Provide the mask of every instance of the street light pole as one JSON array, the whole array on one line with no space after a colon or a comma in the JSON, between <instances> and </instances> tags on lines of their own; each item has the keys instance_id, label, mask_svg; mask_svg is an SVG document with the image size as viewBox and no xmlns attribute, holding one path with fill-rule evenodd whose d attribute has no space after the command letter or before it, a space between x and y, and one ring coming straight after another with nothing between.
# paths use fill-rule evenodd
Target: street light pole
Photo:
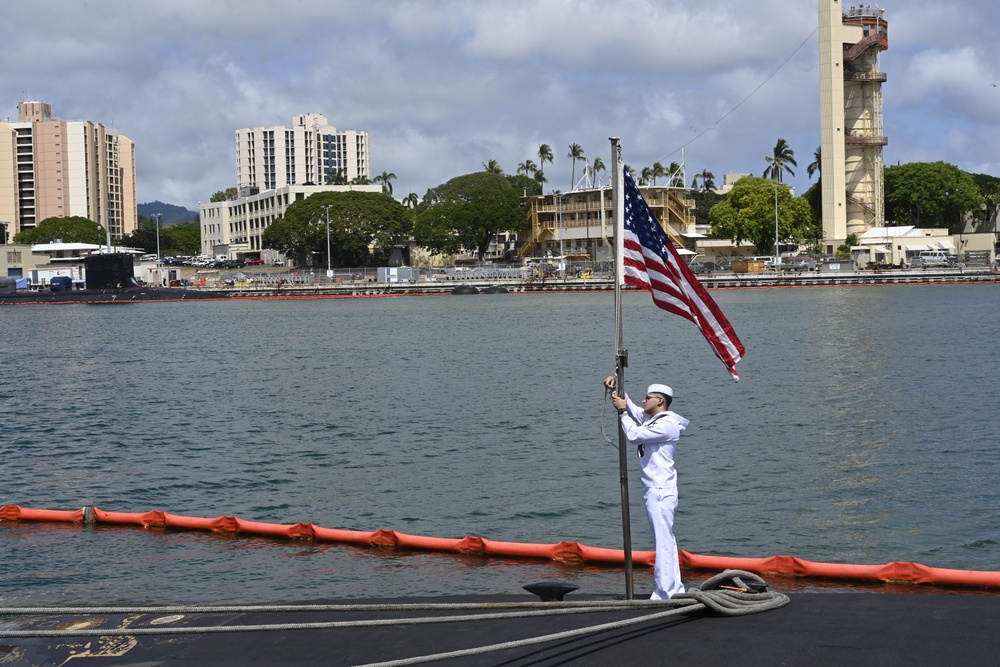
<instances>
[{"instance_id":1,"label":"street light pole","mask_svg":"<svg viewBox=\"0 0 1000 667\"><path fill-rule=\"evenodd\" d=\"M329 216L329 209L331 205L324 205L323 207L326 213L327 248L327 277L332 279L333 275L331 257L330 225Z\"/></svg>"},{"instance_id":2,"label":"street light pole","mask_svg":"<svg viewBox=\"0 0 1000 667\"><path fill-rule=\"evenodd\" d=\"M154 214L156 221L156 231L157 251L156 256L158 264L161 258L160 241L160 222L163 214L159 213Z\"/></svg>"},{"instance_id":3,"label":"street light pole","mask_svg":"<svg viewBox=\"0 0 1000 667\"><path fill-rule=\"evenodd\" d=\"M563 240L564 236L564 231L562 221L562 194L557 194L558 208L558 218L560 242L560 273L565 283L565 274L566 266Z\"/></svg>"},{"instance_id":4,"label":"street light pole","mask_svg":"<svg viewBox=\"0 0 1000 667\"><path fill-rule=\"evenodd\" d=\"M0 221L0 224L4 224L4 271L3 276L5 277L9 276L9 269L8 240L9 222L4 221Z\"/></svg>"},{"instance_id":5,"label":"street light pole","mask_svg":"<svg viewBox=\"0 0 1000 667\"><path fill-rule=\"evenodd\" d=\"M778 192L777 183L775 183L774 191L775 205L775 257L774 270L780 272L780 262L779 239L779 229L778 206Z\"/></svg>"}]
</instances>

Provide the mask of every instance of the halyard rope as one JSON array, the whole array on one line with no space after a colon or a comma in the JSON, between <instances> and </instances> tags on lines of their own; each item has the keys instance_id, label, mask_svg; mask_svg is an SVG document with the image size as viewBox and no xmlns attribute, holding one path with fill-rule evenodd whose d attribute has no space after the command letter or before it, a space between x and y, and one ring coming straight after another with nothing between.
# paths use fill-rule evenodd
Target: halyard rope
<instances>
[{"instance_id":1,"label":"halyard rope","mask_svg":"<svg viewBox=\"0 0 1000 667\"><path fill-rule=\"evenodd\" d=\"M384 667L408 665L533 645L646 623L674 615L687 614L705 609L727 616L748 615L785 606L790 601L786 595L770 591L752 592L753 584L764 584L757 574L738 570L727 570L705 581L702 586L664 601L582 601L560 602L459 603L234 606L209 606L29 607L0 608L0 615L86 614L231 613L284 612L459 610L513 609L508 612L446 616L304 623L288 623L252 625L107 629L92 628L72 630L11 630L0 628L0 638L166 635L277 631L456 622L636 609L660 609L669 605L668 610L633 618L546 635L462 650L370 664L365 667Z\"/></svg>"}]
</instances>

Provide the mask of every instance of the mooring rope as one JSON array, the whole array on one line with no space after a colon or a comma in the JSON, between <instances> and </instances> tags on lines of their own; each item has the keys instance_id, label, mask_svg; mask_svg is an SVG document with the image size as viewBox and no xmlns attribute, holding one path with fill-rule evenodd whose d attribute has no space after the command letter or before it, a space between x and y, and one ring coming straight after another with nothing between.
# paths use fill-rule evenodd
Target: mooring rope
<instances>
[{"instance_id":1,"label":"mooring rope","mask_svg":"<svg viewBox=\"0 0 1000 667\"><path fill-rule=\"evenodd\" d=\"M790 602L786 595L766 590L767 586L758 575L740 570L727 570L703 582L701 587L663 601L639 600L484 603L425 603L379 604L238 606L214 606L24 607L0 608L0 615L94 614L310 612L353 611L476 610L512 609L513 611L445 616L322 622L218 626L154 627L112 629L89 628L52 630L12 630L0 628L0 638L18 638L200 634L301 630L460 622L636 609L670 609L637 617L546 635L462 650L370 664L364 667L395 667L479 654L549 642L646 623L675 615L688 614L705 609L727 616L746 615L783 607Z\"/></svg>"}]
</instances>

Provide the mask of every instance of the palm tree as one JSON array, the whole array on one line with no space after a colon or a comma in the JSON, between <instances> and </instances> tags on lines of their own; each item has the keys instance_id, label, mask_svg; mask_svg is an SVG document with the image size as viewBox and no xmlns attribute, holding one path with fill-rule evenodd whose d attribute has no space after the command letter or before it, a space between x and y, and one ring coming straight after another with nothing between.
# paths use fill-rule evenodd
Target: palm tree
<instances>
[{"instance_id":1,"label":"palm tree","mask_svg":"<svg viewBox=\"0 0 1000 667\"><path fill-rule=\"evenodd\" d=\"M814 151L814 161L807 166L807 175L810 179L815 172L821 174L821 146Z\"/></svg>"},{"instance_id":2,"label":"palm tree","mask_svg":"<svg viewBox=\"0 0 1000 667\"><path fill-rule=\"evenodd\" d=\"M384 171L379 175L373 178L373 183L383 183L383 191L391 196L393 192L391 181L398 177L393 173Z\"/></svg>"},{"instance_id":3,"label":"palm tree","mask_svg":"<svg viewBox=\"0 0 1000 667\"><path fill-rule=\"evenodd\" d=\"M653 170L649 167L644 167L641 172L639 181L638 185L649 185L653 178Z\"/></svg>"},{"instance_id":4,"label":"palm tree","mask_svg":"<svg viewBox=\"0 0 1000 667\"><path fill-rule=\"evenodd\" d=\"M347 180L346 175L343 169L335 170L330 168L325 171L325 185L347 185Z\"/></svg>"},{"instance_id":5,"label":"palm tree","mask_svg":"<svg viewBox=\"0 0 1000 667\"><path fill-rule=\"evenodd\" d=\"M520 163L517 168L517 174L522 174L527 176L535 173L538 169L536 164L530 159L529 159L524 162Z\"/></svg>"},{"instance_id":6,"label":"palm tree","mask_svg":"<svg viewBox=\"0 0 1000 667\"><path fill-rule=\"evenodd\" d=\"M782 182L782 174L787 171L790 175L794 175L794 171L789 166L798 166L794 158L794 152L788 145L785 139L779 138L773 150L773 156L766 156L765 158L769 165L764 172L764 178L770 178L778 182Z\"/></svg>"},{"instance_id":7,"label":"palm tree","mask_svg":"<svg viewBox=\"0 0 1000 667\"><path fill-rule=\"evenodd\" d=\"M668 187L684 187L683 174L683 169L682 165L676 162L671 162L665 175L669 177Z\"/></svg>"},{"instance_id":8,"label":"palm tree","mask_svg":"<svg viewBox=\"0 0 1000 667\"><path fill-rule=\"evenodd\" d=\"M403 200L403 205L411 209L415 208L419 201L418 195L414 192L410 192Z\"/></svg>"},{"instance_id":9,"label":"palm tree","mask_svg":"<svg viewBox=\"0 0 1000 667\"><path fill-rule=\"evenodd\" d=\"M598 173L602 173L606 171L606 167L601 157L599 156L594 158L593 162L590 168L591 176L593 177L597 175ZM597 181L599 184L600 180L598 177Z\"/></svg>"},{"instance_id":10,"label":"palm tree","mask_svg":"<svg viewBox=\"0 0 1000 667\"><path fill-rule=\"evenodd\" d=\"M542 184L548 181L543 174L542 178L538 178L538 175L545 171L545 163L547 162L551 165L553 157L552 152L552 147L547 144L540 144L538 147L538 161L539 163L538 172L535 176L535 180Z\"/></svg>"},{"instance_id":11,"label":"palm tree","mask_svg":"<svg viewBox=\"0 0 1000 667\"><path fill-rule=\"evenodd\" d=\"M655 187L657 178L661 178L668 175L666 170L660 162L656 162L652 165L651 170L652 183Z\"/></svg>"},{"instance_id":12,"label":"palm tree","mask_svg":"<svg viewBox=\"0 0 1000 667\"><path fill-rule=\"evenodd\" d=\"M547 178L544 176L544 172L540 169L534 172L534 179L541 185L547 182Z\"/></svg>"},{"instance_id":13,"label":"palm tree","mask_svg":"<svg viewBox=\"0 0 1000 667\"><path fill-rule=\"evenodd\" d=\"M572 162L571 183L570 190L573 190L575 186L575 162L580 159L584 159L584 151L578 144L574 143L569 146L569 152L567 156L571 158Z\"/></svg>"},{"instance_id":14,"label":"palm tree","mask_svg":"<svg viewBox=\"0 0 1000 667\"><path fill-rule=\"evenodd\" d=\"M715 186L714 181L714 174L706 169L697 176L700 176L702 183L702 190L707 190L714 189Z\"/></svg>"},{"instance_id":15,"label":"palm tree","mask_svg":"<svg viewBox=\"0 0 1000 667\"><path fill-rule=\"evenodd\" d=\"M485 171L491 173L502 175L503 170L496 159L492 159L485 163L481 163Z\"/></svg>"}]
</instances>

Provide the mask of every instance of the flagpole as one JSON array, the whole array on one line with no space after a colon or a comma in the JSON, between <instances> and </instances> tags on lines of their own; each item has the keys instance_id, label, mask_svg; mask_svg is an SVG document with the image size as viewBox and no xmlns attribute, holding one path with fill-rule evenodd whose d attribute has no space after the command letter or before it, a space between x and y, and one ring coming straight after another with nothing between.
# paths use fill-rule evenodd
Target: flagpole
<instances>
[{"instance_id":1,"label":"flagpole","mask_svg":"<svg viewBox=\"0 0 1000 667\"><path fill-rule=\"evenodd\" d=\"M622 193L623 161L619 137L611 137L612 153L612 201L613 205L615 277L614 293L616 337L615 346L616 390L620 396L625 396L625 370L628 360L628 354L624 346L622 308L622 284L624 276L624 198ZM622 512L623 546L626 594L626 599L630 600L634 599L634 588L630 522L630 508L628 482L628 450L627 441L619 419L618 431L619 471Z\"/></svg>"}]
</instances>

